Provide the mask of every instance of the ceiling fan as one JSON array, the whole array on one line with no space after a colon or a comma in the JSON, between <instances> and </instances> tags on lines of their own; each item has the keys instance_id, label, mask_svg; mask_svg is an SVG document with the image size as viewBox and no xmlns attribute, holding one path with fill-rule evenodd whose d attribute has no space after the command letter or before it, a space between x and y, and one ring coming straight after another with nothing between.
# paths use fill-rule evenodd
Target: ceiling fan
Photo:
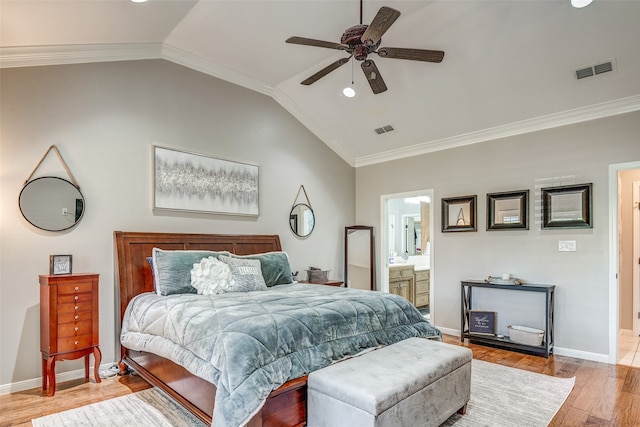
<instances>
[{"instance_id":1,"label":"ceiling fan","mask_svg":"<svg viewBox=\"0 0 640 427\"><path fill-rule=\"evenodd\" d=\"M379 57L440 63L445 55L443 51L428 50L405 48L379 47L382 35L386 32L402 13L394 9L384 6L380 8L370 25L362 25L362 0L360 0L360 24L351 27L344 31L340 43L331 42L294 36L287 39L285 43L313 46L346 51L350 56L336 61L301 82L304 85L311 85L321 78L348 62L352 57L361 62L361 67L374 94L378 94L386 91L387 87L374 62L367 58L369 54L376 53Z\"/></svg>"}]
</instances>

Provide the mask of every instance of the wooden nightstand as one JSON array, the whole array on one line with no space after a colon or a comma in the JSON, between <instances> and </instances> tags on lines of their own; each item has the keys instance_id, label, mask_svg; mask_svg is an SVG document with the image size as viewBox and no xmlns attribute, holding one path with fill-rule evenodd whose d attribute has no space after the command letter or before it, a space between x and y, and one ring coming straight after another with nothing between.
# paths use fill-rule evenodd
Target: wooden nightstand
<instances>
[{"instance_id":1,"label":"wooden nightstand","mask_svg":"<svg viewBox=\"0 0 640 427\"><path fill-rule=\"evenodd\" d=\"M328 281L316 282L306 282L308 281L301 282L299 283L315 284L320 285L324 285L331 286L340 287L343 285L343 281L333 280L326 280Z\"/></svg>"},{"instance_id":2,"label":"wooden nightstand","mask_svg":"<svg viewBox=\"0 0 640 427\"><path fill-rule=\"evenodd\" d=\"M101 353L99 349L98 286L99 274L71 274L67 275L40 275L40 325L42 361L42 390L52 397L55 393L56 387L55 360L68 360L77 359L81 357L85 357L85 379L89 382L89 358L92 353L95 361L94 370L94 377L96 382L100 383L99 370L101 359Z\"/></svg>"}]
</instances>

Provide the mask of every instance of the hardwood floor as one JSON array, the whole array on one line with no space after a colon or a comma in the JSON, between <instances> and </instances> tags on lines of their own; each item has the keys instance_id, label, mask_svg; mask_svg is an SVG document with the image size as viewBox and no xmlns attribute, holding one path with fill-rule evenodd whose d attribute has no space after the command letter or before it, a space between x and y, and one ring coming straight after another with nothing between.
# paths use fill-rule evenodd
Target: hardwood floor
<instances>
[{"instance_id":1,"label":"hardwood floor","mask_svg":"<svg viewBox=\"0 0 640 427\"><path fill-rule=\"evenodd\" d=\"M476 359L558 377L576 377L575 386L567 400L551 423L550 427L567 426L606 426L627 427L640 426L640 368L618 365L612 365L561 356L553 356L548 359L469 343L461 344L458 337L444 335L444 342L456 345L464 345L472 349ZM132 375L101 380L101 384L86 383L82 380L60 383L54 397L43 397L40 388L0 396L0 426L31 426L30 420L47 414L53 413L135 392L150 387L139 377Z\"/></svg>"},{"instance_id":2,"label":"hardwood floor","mask_svg":"<svg viewBox=\"0 0 640 427\"><path fill-rule=\"evenodd\" d=\"M102 379L101 383L89 382L85 383L82 379L58 383L55 395L51 397L42 396L41 388L32 389L0 396L0 427L13 426L27 427L32 425L31 419L54 413L121 396L152 387L146 381L135 375L128 375Z\"/></svg>"},{"instance_id":3,"label":"hardwood floor","mask_svg":"<svg viewBox=\"0 0 640 427\"><path fill-rule=\"evenodd\" d=\"M473 344L465 343L473 352L474 358L490 362L552 376L565 378L576 377L575 387L550 424L551 427L580 426L606 426L627 427L640 426L640 369L628 366L613 365L563 356L552 356L548 359L543 357L530 355ZM462 345L458 337L445 336L444 341L451 344Z\"/></svg>"}]
</instances>

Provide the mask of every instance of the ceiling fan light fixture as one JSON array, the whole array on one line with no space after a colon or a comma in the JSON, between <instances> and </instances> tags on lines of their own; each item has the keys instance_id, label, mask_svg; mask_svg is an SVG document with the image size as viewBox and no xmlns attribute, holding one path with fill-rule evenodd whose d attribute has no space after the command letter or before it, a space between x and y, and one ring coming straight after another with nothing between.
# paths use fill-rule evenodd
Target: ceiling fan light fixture
<instances>
[{"instance_id":1,"label":"ceiling fan light fixture","mask_svg":"<svg viewBox=\"0 0 640 427\"><path fill-rule=\"evenodd\" d=\"M587 6L592 3L593 0L571 0L571 5L576 8L582 8Z\"/></svg>"},{"instance_id":2,"label":"ceiling fan light fixture","mask_svg":"<svg viewBox=\"0 0 640 427\"><path fill-rule=\"evenodd\" d=\"M343 95L348 98L352 98L356 95L356 91L350 86L346 86L342 91Z\"/></svg>"}]
</instances>

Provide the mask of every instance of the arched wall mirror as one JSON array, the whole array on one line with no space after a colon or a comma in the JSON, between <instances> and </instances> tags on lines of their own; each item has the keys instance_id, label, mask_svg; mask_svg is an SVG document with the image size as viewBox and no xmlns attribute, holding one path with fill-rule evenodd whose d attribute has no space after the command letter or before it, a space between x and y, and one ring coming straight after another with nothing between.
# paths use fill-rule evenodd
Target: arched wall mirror
<instances>
[{"instance_id":1,"label":"arched wall mirror","mask_svg":"<svg viewBox=\"0 0 640 427\"><path fill-rule=\"evenodd\" d=\"M293 233L300 237L306 237L310 235L315 226L315 218L313 210L309 205L302 203L298 203L292 207L289 218L290 227Z\"/></svg>"},{"instance_id":2,"label":"arched wall mirror","mask_svg":"<svg viewBox=\"0 0 640 427\"><path fill-rule=\"evenodd\" d=\"M37 228L48 231L62 231L71 228L79 222L85 212L85 200L78 187L66 180L58 177L45 176L28 181L24 186L19 196L19 208L24 218Z\"/></svg>"},{"instance_id":3,"label":"arched wall mirror","mask_svg":"<svg viewBox=\"0 0 640 427\"><path fill-rule=\"evenodd\" d=\"M352 288L370 290L374 290L375 286L374 249L374 244L373 227L369 226L347 226L345 230L345 287Z\"/></svg>"}]
</instances>

